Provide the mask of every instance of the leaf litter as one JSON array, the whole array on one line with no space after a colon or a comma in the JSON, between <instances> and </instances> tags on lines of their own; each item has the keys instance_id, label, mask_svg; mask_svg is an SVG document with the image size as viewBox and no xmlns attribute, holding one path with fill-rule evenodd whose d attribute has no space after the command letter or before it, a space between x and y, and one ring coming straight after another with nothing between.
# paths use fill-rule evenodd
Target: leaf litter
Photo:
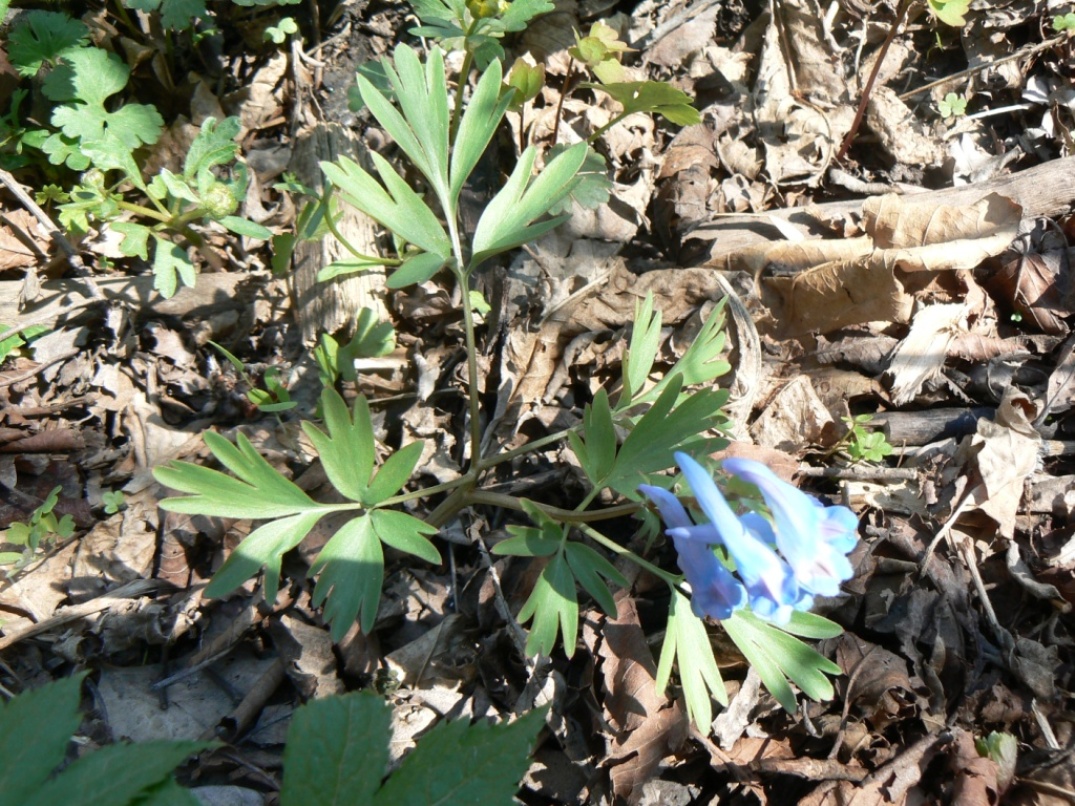
<instances>
[{"instance_id":1,"label":"leaf litter","mask_svg":"<svg viewBox=\"0 0 1075 806\"><path fill-rule=\"evenodd\" d=\"M1052 32L1053 5L928 3L945 27L922 13L900 26L900 8L842 3L824 9L788 0L755 12L735 3L560 4L508 46L544 64L551 81L512 129L543 142L605 125L619 109L609 98L569 99L555 117L575 35L600 21L633 45L622 80L668 79L697 98L703 123L678 130L637 114L609 132L604 155L612 182L610 199L536 242L505 271L484 279L487 395L496 398L493 435L512 446L576 423L587 398L618 372L636 301L651 289L664 316L660 360L670 366L690 341L698 309L734 293L743 312L730 333L732 367L753 379L729 455L757 452L865 516L855 579L821 609L848 631L817 646L842 669L833 700L782 712L728 641L717 647L730 705L715 712L714 733L687 730L676 679L668 699L654 689L661 632L646 574L617 596L615 619L582 599L583 639L574 656L526 659L510 616L522 607L541 569L475 549L507 535L486 513L442 529L448 562L421 573L388 549L384 589L364 602L363 624L332 641L305 573L331 532L313 530L307 546L285 558L282 594L270 605L243 586L229 600L203 598L202 588L253 524L162 513L149 469L170 460L204 461L200 430L244 435L303 492L329 488L304 432L251 406L248 387L278 369L295 399L316 403L317 370L307 348L320 328L349 339L350 310L372 306L397 324L399 360L357 374L355 392L394 389L402 404L371 413L379 439L401 429L436 444L417 466L436 481L452 479L462 458L453 432L460 336L447 315L451 290L436 281L386 294L382 283L338 277L320 297L307 275L344 256L318 244L296 250L294 287L268 273L269 253L216 234L196 285L162 302L148 277L97 276L108 310L39 257L51 248L40 226L6 193L0 230L0 325L47 324L57 335L12 348L0 369L2 526L24 521L60 483L56 512L75 515L76 536L56 540L0 588L4 688L34 687L63 664L102 669L96 718L115 739L152 725L155 737L225 736L231 745L201 763L200 781L236 782L259 803L280 786L281 731L299 701L370 684L391 695L394 760L445 716L503 719L552 697L548 728L520 796L525 802L770 803L1046 802L1071 792L1071 614L1075 596L1071 243L1075 236L1069 36ZM68 136L89 126L153 146L151 160L176 169L203 119L238 115L245 154L256 175L246 202L250 218L286 231L300 211L272 188L287 164L316 184L299 144L313 141L315 158L391 153L387 137L364 121L362 141L323 122L358 123L318 64L354 66L405 37L402 5L358 3L324 26L313 62L292 50L257 60L231 42L156 140L155 121L111 112L107 79L130 68L113 54L94 77L92 110L60 107ZM847 464L842 417L871 413L895 451L870 467ZM566 503L577 483L539 455L527 474L509 482L552 504ZM160 34L149 34L143 58L163 76ZM491 172L509 171L514 148L498 140ZM241 357L245 378L219 359L209 339ZM382 237L367 219L346 222L361 242ZM1014 750L990 752L989 736L1015 737ZM109 514L104 494L123 490L123 509ZM53 97L73 101L54 72ZM72 81L86 81L91 65L76 63ZM444 402L433 417L414 398ZM85 244L108 259L107 238Z\"/></svg>"}]
</instances>

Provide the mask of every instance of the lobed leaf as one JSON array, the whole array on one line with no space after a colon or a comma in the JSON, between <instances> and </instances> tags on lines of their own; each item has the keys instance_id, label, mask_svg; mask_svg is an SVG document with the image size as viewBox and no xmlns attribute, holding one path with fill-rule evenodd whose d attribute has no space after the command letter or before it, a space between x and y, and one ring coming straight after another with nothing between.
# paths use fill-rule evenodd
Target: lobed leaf
<instances>
[{"instance_id":1,"label":"lobed leaf","mask_svg":"<svg viewBox=\"0 0 1075 806\"><path fill-rule=\"evenodd\" d=\"M722 623L729 636L758 673L765 687L789 713L796 710L796 697L788 682L789 677L808 696L816 700L830 699L833 695L832 683L826 675L839 674L840 668L812 648L773 625L763 621L749 611L741 610Z\"/></svg>"},{"instance_id":2,"label":"lobed leaf","mask_svg":"<svg viewBox=\"0 0 1075 806\"><path fill-rule=\"evenodd\" d=\"M424 450L424 442L412 442L391 454L378 470L368 488L364 502L371 506L378 504L399 492L412 474Z\"/></svg>"},{"instance_id":3,"label":"lobed leaf","mask_svg":"<svg viewBox=\"0 0 1075 806\"><path fill-rule=\"evenodd\" d=\"M329 480L340 493L353 501L366 503L374 461L375 439L367 401L364 396L358 395L354 401L353 420L342 397L333 388L324 388L320 400L327 434L310 422L304 421L301 426L317 451Z\"/></svg>"},{"instance_id":4,"label":"lobed leaf","mask_svg":"<svg viewBox=\"0 0 1075 806\"><path fill-rule=\"evenodd\" d=\"M686 596L673 588L664 640L655 681L658 693L665 694L671 675L673 663L678 657L679 675L688 714L692 722L708 735L712 722L711 696L724 706L728 703L727 692L714 657L712 644L703 621L694 613Z\"/></svg>"},{"instance_id":5,"label":"lobed leaf","mask_svg":"<svg viewBox=\"0 0 1075 806\"><path fill-rule=\"evenodd\" d=\"M461 118L451 157L449 198L452 210L456 207L463 187L490 142L513 98L509 93L500 98L502 71L501 61L494 60L482 74Z\"/></svg>"},{"instance_id":6,"label":"lobed leaf","mask_svg":"<svg viewBox=\"0 0 1075 806\"><path fill-rule=\"evenodd\" d=\"M334 642L340 641L357 618L364 633L368 634L375 624L383 579L384 567L382 546L369 515L365 514L354 518L342 526L323 548L311 570L311 575L320 573L313 597L313 606L318 607L324 603L324 618L331 628L330 634Z\"/></svg>"},{"instance_id":7,"label":"lobed leaf","mask_svg":"<svg viewBox=\"0 0 1075 806\"><path fill-rule=\"evenodd\" d=\"M564 545L569 566L581 586L587 591L610 618L616 618L617 610L612 593L603 581L602 577L622 587L627 587L629 583L623 575L605 558L592 548L582 543L569 542Z\"/></svg>"},{"instance_id":8,"label":"lobed leaf","mask_svg":"<svg viewBox=\"0 0 1075 806\"><path fill-rule=\"evenodd\" d=\"M604 487L604 481L611 473L615 465L617 445L617 437L606 391L600 388L593 401L584 408L581 434L571 431L569 435L569 442L588 478L595 487Z\"/></svg>"},{"instance_id":9,"label":"lobed leaf","mask_svg":"<svg viewBox=\"0 0 1075 806\"><path fill-rule=\"evenodd\" d=\"M578 617L578 608L574 577L562 552L551 558L541 573L530 596L519 613L518 620L522 624L533 619L525 650L531 654L550 654L555 647L558 631L563 632L565 653L569 658L573 656L577 637Z\"/></svg>"},{"instance_id":10,"label":"lobed leaf","mask_svg":"<svg viewBox=\"0 0 1075 806\"><path fill-rule=\"evenodd\" d=\"M391 510L374 510L371 514L374 528L380 540L387 545L400 551L411 554L438 566L442 561L438 550L426 536L436 534L438 529L409 514Z\"/></svg>"},{"instance_id":11,"label":"lobed leaf","mask_svg":"<svg viewBox=\"0 0 1075 806\"><path fill-rule=\"evenodd\" d=\"M322 508L292 482L284 477L261 457L242 433L236 434L237 447L218 434L207 430L203 435L206 444L221 463L239 477L234 478L222 472L183 461L174 461L153 471L157 481L180 492L192 494L188 497L163 499L160 504L164 510L221 517L262 519L294 515Z\"/></svg>"},{"instance_id":12,"label":"lobed leaf","mask_svg":"<svg viewBox=\"0 0 1075 806\"><path fill-rule=\"evenodd\" d=\"M210 597L225 596L264 569L263 591L265 600L270 603L275 601L278 589L283 555L300 544L326 512L314 511L277 519L269 522L250 533L234 550L206 588L206 595Z\"/></svg>"},{"instance_id":13,"label":"lobed leaf","mask_svg":"<svg viewBox=\"0 0 1075 806\"><path fill-rule=\"evenodd\" d=\"M22 78L36 75L44 63L55 65L69 49L83 46L88 40L88 29L86 25L64 13L41 10L30 10L22 13L9 32L7 43L9 60Z\"/></svg>"},{"instance_id":14,"label":"lobed leaf","mask_svg":"<svg viewBox=\"0 0 1075 806\"><path fill-rule=\"evenodd\" d=\"M355 162L342 156L337 163L322 162L321 167L326 177L341 190L346 201L375 220L400 237L428 252L440 255L445 262L451 254L451 242L434 213L380 155L375 153L372 157L379 174L385 183L385 188Z\"/></svg>"},{"instance_id":15,"label":"lobed leaf","mask_svg":"<svg viewBox=\"0 0 1075 806\"><path fill-rule=\"evenodd\" d=\"M624 359L623 378L623 391L616 410L622 410L630 406L645 385L653 366L659 345L662 317L660 311L654 311L654 297L650 291L643 300L636 304L634 321L627 355Z\"/></svg>"},{"instance_id":16,"label":"lobed leaf","mask_svg":"<svg viewBox=\"0 0 1075 806\"><path fill-rule=\"evenodd\" d=\"M576 176L587 156L587 144L578 143L551 159L536 178L530 177L537 153L532 146L524 151L507 182L486 207L480 219L473 237L473 253L468 271L492 256L529 242L562 223L565 217L558 217L539 223L533 223L556 205L570 193L576 183Z\"/></svg>"}]
</instances>

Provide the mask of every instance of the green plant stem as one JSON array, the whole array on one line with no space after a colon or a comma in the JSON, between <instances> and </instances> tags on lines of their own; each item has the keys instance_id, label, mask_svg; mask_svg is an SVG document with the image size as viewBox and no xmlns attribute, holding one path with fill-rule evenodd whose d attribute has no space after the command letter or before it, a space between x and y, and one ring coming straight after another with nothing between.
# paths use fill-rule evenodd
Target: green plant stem
<instances>
[{"instance_id":1,"label":"green plant stem","mask_svg":"<svg viewBox=\"0 0 1075 806\"><path fill-rule=\"evenodd\" d=\"M584 512L569 510L533 502L536 507L558 521L575 524L582 524L588 522L606 520L633 515L641 508L640 504L634 503L624 504L593 511ZM465 493L466 504L484 504L524 512L521 500L513 496L484 490L473 490Z\"/></svg>"},{"instance_id":2,"label":"green plant stem","mask_svg":"<svg viewBox=\"0 0 1075 806\"><path fill-rule=\"evenodd\" d=\"M576 527L592 539L619 556L625 557L673 587L677 586L681 581L679 576L663 570L621 545L602 534L592 527L586 524L580 524Z\"/></svg>"},{"instance_id":3,"label":"green plant stem","mask_svg":"<svg viewBox=\"0 0 1075 806\"><path fill-rule=\"evenodd\" d=\"M173 217L165 212L158 212L142 205L120 200L116 205L121 209L166 224L171 224Z\"/></svg>"},{"instance_id":4,"label":"green plant stem","mask_svg":"<svg viewBox=\"0 0 1075 806\"><path fill-rule=\"evenodd\" d=\"M425 498L444 492L450 492L466 484L469 480L466 476L462 476L451 481L438 484L431 487L397 495L380 502L379 507L386 507L418 499Z\"/></svg>"},{"instance_id":5,"label":"green plant stem","mask_svg":"<svg viewBox=\"0 0 1075 806\"><path fill-rule=\"evenodd\" d=\"M529 442L516 448L482 459L478 464L479 470L485 470L502 463L534 451L546 446L564 440L568 435L571 429L566 429Z\"/></svg>"},{"instance_id":6,"label":"green plant stem","mask_svg":"<svg viewBox=\"0 0 1075 806\"><path fill-rule=\"evenodd\" d=\"M456 275L461 287L461 296L465 335L468 379L468 399L470 423L470 459L475 479L478 470L481 466L481 435L479 385L479 375L477 361L477 350L473 312L469 292L469 275L463 271L457 270ZM451 227L454 240L458 239L453 227Z\"/></svg>"},{"instance_id":7,"label":"green plant stem","mask_svg":"<svg viewBox=\"0 0 1075 806\"><path fill-rule=\"evenodd\" d=\"M463 62L458 77L449 130L449 145L454 145L458 129L463 103L463 96L473 62L473 53L468 49L465 53ZM473 24L465 36L469 36L473 29Z\"/></svg>"},{"instance_id":8,"label":"green plant stem","mask_svg":"<svg viewBox=\"0 0 1075 806\"><path fill-rule=\"evenodd\" d=\"M332 216L330 201L332 191L331 186L328 186L321 202L323 209L323 218L329 230L339 243L358 260L375 262L386 267L394 267L402 265L403 261L399 259L384 258L377 256L366 255L358 251L339 230Z\"/></svg>"},{"instance_id":9,"label":"green plant stem","mask_svg":"<svg viewBox=\"0 0 1075 806\"><path fill-rule=\"evenodd\" d=\"M604 125L595 130L587 139L587 143L593 143L605 132L632 113L625 110L610 120Z\"/></svg>"}]
</instances>

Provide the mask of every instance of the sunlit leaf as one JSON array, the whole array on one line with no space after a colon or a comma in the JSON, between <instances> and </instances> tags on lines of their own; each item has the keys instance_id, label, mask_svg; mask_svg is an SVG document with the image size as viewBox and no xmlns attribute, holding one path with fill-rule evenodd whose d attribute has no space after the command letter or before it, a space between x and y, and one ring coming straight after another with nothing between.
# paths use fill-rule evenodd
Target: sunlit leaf
<instances>
[{"instance_id":1,"label":"sunlit leaf","mask_svg":"<svg viewBox=\"0 0 1075 806\"><path fill-rule=\"evenodd\" d=\"M679 675L689 718L704 733L708 733L712 720L712 697L725 706L728 702L727 692L714 657L712 645L703 621L695 615L687 598L677 590L673 590L669 608L669 614L655 682L658 693L664 695L669 682L674 662L678 660Z\"/></svg>"}]
</instances>

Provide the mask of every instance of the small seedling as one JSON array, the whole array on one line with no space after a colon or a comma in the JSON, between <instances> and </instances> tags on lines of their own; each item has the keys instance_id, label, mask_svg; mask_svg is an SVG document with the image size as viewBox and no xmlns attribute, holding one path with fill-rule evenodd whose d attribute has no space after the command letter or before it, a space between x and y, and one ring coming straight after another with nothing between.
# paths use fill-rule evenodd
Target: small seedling
<instances>
[{"instance_id":1,"label":"small seedling","mask_svg":"<svg viewBox=\"0 0 1075 806\"><path fill-rule=\"evenodd\" d=\"M951 92L946 95L944 99L938 102L938 109L943 119L962 116L966 113L967 101L963 96Z\"/></svg>"},{"instance_id":2,"label":"small seedling","mask_svg":"<svg viewBox=\"0 0 1075 806\"><path fill-rule=\"evenodd\" d=\"M19 552L0 552L0 565L15 565L8 575L17 572L33 561L42 544L59 539L66 539L73 534L75 526L72 516L68 514L59 518L52 512L58 501L62 486L56 486L25 522L16 522L11 524L3 535L2 542L25 548Z\"/></svg>"},{"instance_id":3,"label":"small seedling","mask_svg":"<svg viewBox=\"0 0 1075 806\"><path fill-rule=\"evenodd\" d=\"M872 421L874 415L867 414L841 418L849 429L837 447L843 449L852 462L880 462L893 452L893 446L888 443L883 432L879 431L868 430L866 426Z\"/></svg>"},{"instance_id":4,"label":"small seedling","mask_svg":"<svg viewBox=\"0 0 1075 806\"><path fill-rule=\"evenodd\" d=\"M1069 12L1062 15L1057 15L1053 18L1052 23L1054 30L1058 32L1071 31L1075 31L1075 12Z\"/></svg>"}]
</instances>

